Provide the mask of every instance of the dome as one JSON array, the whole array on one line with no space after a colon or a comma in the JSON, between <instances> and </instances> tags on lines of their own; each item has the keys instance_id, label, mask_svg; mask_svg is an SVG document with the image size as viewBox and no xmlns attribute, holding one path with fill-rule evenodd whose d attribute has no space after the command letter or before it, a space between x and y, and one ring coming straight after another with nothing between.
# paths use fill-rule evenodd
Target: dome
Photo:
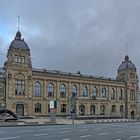
<instances>
[{"instance_id":1,"label":"dome","mask_svg":"<svg viewBox=\"0 0 140 140\"><path fill-rule=\"evenodd\" d=\"M16 34L15 38L11 43L9 49L14 48L15 49L28 50L29 50L29 48L25 41L22 39L21 38L22 35L21 34L19 30Z\"/></svg>"},{"instance_id":2,"label":"dome","mask_svg":"<svg viewBox=\"0 0 140 140\"><path fill-rule=\"evenodd\" d=\"M127 56L126 54L125 59L120 66L119 65L118 71L129 69L132 70L136 70L136 68L134 64L130 61L128 55Z\"/></svg>"}]
</instances>

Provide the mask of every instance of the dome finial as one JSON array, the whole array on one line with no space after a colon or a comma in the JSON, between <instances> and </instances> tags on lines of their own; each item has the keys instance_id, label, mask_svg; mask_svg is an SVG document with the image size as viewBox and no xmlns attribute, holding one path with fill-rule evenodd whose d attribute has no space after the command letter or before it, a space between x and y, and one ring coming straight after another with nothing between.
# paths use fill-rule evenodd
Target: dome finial
<instances>
[{"instance_id":1,"label":"dome finial","mask_svg":"<svg viewBox=\"0 0 140 140\"><path fill-rule=\"evenodd\" d=\"M16 39L21 40L21 36L22 36L19 30L18 30L16 34L15 40Z\"/></svg>"},{"instance_id":2,"label":"dome finial","mask_svg":"<svg viewBox=\"0 0 140 140\"><path fill-rule=\"evenodd\" d=\"M125 57L125 61L129 61L129 56L127 54Z\"/></svg>"}]
</instances>

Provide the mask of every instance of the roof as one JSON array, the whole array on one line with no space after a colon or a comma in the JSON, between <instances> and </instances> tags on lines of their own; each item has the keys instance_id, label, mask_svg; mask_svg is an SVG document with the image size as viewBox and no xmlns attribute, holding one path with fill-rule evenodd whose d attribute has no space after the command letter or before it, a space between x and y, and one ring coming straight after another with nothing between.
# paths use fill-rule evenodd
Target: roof
<instances>
[{"instance_id":1,"label":"roof","mask_svg":"<svg viewBox=\"0 0 140 140\"><path fill-rule=\"evenodd\" d=\"M29 48L27 44L24 40L25 39L21 39L21 35L22 36L20 32L19 30L16 34L15 38L11 43L9 47L10 50L12 48L24 50L29 50Z\"/></svg>"},{"instance_id":2,"label":"roof","mask_svg":"<svg viewBox=\"0 0 140 140\"><path fill-rule=\"evenodd\" d=\"M45 74L48 74L56 76L56 75L59 76L66 76L71 77L75 77L79 78L77 77L83 78L87 78L99 80L108 81L117 82L121 82L121 83L124 81L121 81L115 78L109 78L100 76L96 76L83 74L79 73L81 74L77 73L79 72L75 73L64 72L57 70L47 70L43 68L44 69L40 69L34 68L31 70L34 72Z\"/></svg>"},{"instance_id":3,"label":"roof","mask_svg":"<svg viewBox=\"0 0 140 140\"><path fill-rule=\"evenodd\" d=\"M119 65L118 71L129 69L134 70L136 70L136 68L134 64L130 61L128 55L127 56L126 54L125 59L120 66Z\"/></svg>"}]
</instances>

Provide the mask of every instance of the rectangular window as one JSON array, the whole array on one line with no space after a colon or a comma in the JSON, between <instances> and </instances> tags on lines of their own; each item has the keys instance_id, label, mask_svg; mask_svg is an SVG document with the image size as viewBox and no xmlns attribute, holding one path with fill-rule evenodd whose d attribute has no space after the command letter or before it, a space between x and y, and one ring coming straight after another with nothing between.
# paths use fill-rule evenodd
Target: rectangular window
<instances>
[{"instance_id":1,"label":"rectangular window","mask_svg":"<svg viewBox=\"0 0 140 140\"><path fill-rule=\"evenodd\" d=\"M25 63L25 57L23 56L21 56L21 63Z\"/></svg>"},{"instance_id":2,"label":"rectangular window","mask_svg":"<svg viewBox=\"0 0 140 140\"><path fill-rule=\"evenodd\" d=\"M15 62L18 62L18 57L19 56L15 55Z\"/></svg>"},{"instance_id":3,"label":"rectangular window","mask_svg":"<svg viewBox=\"0 0 140 140\"><path fill-rule=\"evenodd\" d=\"M114 104L112 107L112 112L115 113L116 111L116 106Z\"/></svg>"},{"instance_id":4,"label":"rectangular window","mask_svg":"<svg viewBox=\"0 0 140 140\"><path fill-rule=\"evenodd\" d=\"M25 63L25 57L23 56L15 56L15 62L24 63Z\"/></svg>"},{"instance_id":5,"label":"rectangular window","mask_svg":"<svg viewBox=\"0 0 140 140\"><path fill-rule=\"evenodd\" d=\"M24 80L16 80L15 87L15 95L23 95L21 96L25 95L25 84Z\"/></svg>"}]
</instances>

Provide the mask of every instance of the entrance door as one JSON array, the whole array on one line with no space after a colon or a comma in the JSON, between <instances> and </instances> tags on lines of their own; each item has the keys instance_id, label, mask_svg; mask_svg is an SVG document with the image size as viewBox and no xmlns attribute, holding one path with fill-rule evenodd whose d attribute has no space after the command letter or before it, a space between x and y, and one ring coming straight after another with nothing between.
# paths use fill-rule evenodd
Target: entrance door
<instances>
[{"instance_id":1,"label":"entrance door","mask_svg":"<svg viewBox=\"0 0 140 140\"><path fill-rule=\"evenodd\" d=\"M135 119L134 118L135 114L134 116L134 111L132 111L131 114L131 119Z\"/></svg>"},{"instance_id":2,"label":"entrance door","mask_svg":"<svg viewBox=\"0 0 140 140\"><path fill-rule=\"evenodd\" d=\"M17 104L16 106L16 110L17 116L24 116L24 105L22 104Z\"/></svg>"}]
</instances>

